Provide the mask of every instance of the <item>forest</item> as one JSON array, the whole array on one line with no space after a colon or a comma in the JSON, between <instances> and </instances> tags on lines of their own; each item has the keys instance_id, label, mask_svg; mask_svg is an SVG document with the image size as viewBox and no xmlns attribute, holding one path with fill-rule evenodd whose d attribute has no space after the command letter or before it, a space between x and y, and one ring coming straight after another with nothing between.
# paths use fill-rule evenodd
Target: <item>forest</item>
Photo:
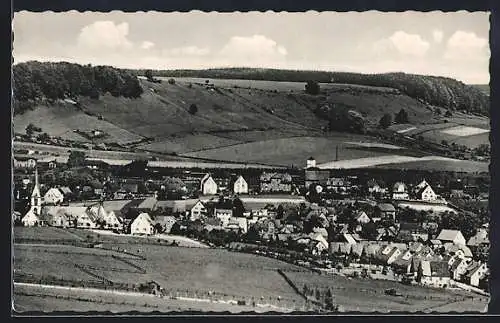
<instances>
[{"instance_id":1,"label":"forest","mask_svg":"<svg viewBox=\"0 0 500 323\"><path fill-rule=\"evenodd\" d=\"M122 97L135 98L140 97L143 91L139 81L136 76L128 71L106 66L100 66L82 65L63 62L57 63L43 63L35 61L20 63L13 66L13 93L14 113L21 113L44 101L53 102L59 99L75 99L79 96L86 96L97 100L102 94L109 93L116 97Z\"/></svg>"}]
</instances>

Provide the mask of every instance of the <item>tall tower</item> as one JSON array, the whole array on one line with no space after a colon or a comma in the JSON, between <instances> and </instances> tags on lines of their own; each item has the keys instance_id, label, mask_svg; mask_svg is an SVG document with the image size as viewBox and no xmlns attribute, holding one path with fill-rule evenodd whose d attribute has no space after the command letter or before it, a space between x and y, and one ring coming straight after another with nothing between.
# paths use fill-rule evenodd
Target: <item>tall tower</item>
<instances>
[{"instance_id":1,"label":"tall tower","mask_svg":"<svg viewBox=\"0 0 500 323\"><path fill-rule=\"evenodd\" d=\"M310 157L306 162L306 168L312 168L316 167L316 160L312 157Z\"/></svg>"},{"instance_id":2,"label":"tall tower","mask_svg":"<svg viewBox=\"0 0 500 323\"><path fill-rule=\"evenodd\" d=\"M30 206L34 213L38 215L40 215L41 207L41 196L39 186L38 175L38 171L36 167L35 168L35 185L32 192L31 197L31 201Z\"/></svg>"}]
</instances>

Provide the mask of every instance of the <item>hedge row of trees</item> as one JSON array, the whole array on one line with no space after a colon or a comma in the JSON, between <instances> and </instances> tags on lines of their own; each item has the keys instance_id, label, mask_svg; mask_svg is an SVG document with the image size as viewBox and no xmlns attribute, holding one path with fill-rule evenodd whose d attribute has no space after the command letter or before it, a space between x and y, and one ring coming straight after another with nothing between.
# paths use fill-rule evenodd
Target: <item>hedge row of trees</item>
<instances>
[{"instance_id":1,"label":"hedge row of trees","mask_svg":"<svg viewBox=\"0 0 500 323\"><path fill-rule=\"evenodd\" d=\"M98 99L101 94L109 93L114 96L121 97L137 98L142 94L143 90L137 77L131 72L107 66L100 66L82 65L63 62L57 63L43 63L34 61L24 63L20 63L13 66L14 112L19 113L27 109L36 102L45 99L52 100L85 96Z\"/></svg>"},{"instance_id":2,"label":"hedge row of trees","mask_svg":"<svg viewBox=\"0 0 500 323\"><path fill-rule=\"evenodd\" d=\"M368 74L337 72L266 69L238 68L228 68L226 69L187 70L152 71L153 75L167 77L189 77L210 78L243 79L278 81L305 82L312 80L323 83L342 83L363 85L395 88L411 97L422 100L430 104L454 110L462 110L489 115L489 100L486 94L476 87L467 85L454 79L443 77L418 75L402 73ZM136 73L144 75L144 71L134 71Z\"/></svg>"}]
</instances>

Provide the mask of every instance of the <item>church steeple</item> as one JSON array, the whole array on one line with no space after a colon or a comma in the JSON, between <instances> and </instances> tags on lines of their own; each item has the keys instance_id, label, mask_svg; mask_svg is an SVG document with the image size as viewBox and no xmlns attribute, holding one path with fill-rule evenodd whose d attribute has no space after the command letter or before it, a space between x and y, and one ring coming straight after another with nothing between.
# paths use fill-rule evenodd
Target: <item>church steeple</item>
<instances>
[{"instance_id":1,"label":"church steeple","mask_svg":"<svg viewBox=\"0 0 500 323\"><path fill-rule=\"evenodd\" d=\"M36 214L40 214L41 206L41 196L40 192L38 176L38 171L36 166L35 168L35 183L31 196L31 207Z\"/></svg>"}]
</instances>

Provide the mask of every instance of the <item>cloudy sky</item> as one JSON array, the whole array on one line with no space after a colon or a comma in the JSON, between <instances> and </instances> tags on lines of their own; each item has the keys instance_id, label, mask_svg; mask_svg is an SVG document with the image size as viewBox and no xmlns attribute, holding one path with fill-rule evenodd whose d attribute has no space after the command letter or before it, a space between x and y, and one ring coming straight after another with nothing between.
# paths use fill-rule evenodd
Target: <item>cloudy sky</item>
<instances>
[{"instance_id":1,"label":"cloudy sky","mask_svg":"<svg viewBox=\"0 0 500 323\"><path fill-rule=\"evenodd\" d=\"M358 13L313 12L301 13L204 13L200 12L180 13L124 13L120 12L102 13L80 13L73 11L65 13L33 13L25 12L15 13L13 25L14 35L13 55L16 63L29 60L50 61L67 61L85 64L102 64L128 68L176 69L192 69L218 67L267 67L291 69L328 70L370 73L399 71L452 77L467 83L489 83L489 14L484 12L470 13L464 11L455 13L432 12L428 13L407 12L403 13L385 13L373 11Z\"/></svg>"}]
</instances>

